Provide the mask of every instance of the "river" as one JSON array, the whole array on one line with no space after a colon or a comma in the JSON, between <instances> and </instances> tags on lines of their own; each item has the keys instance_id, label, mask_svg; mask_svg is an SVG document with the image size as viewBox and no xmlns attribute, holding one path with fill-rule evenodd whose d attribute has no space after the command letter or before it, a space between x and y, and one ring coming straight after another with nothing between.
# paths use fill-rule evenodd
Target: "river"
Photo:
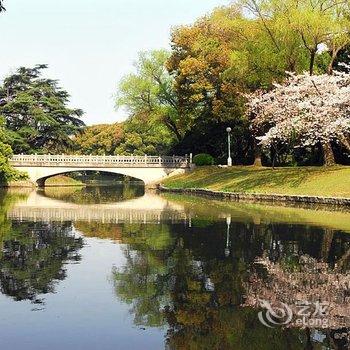
<instances>
[{"instance_id":1,"label":"river","mask_svg":"<svg viewBox=\"0 0 350 350\"><path fill-rule=\"evenodd\" d=\"M237 350L274 349L348 349L350 330L350 211L330 208L303 208L245 203L223 202L195 197L147 192L139 185L129 183L115 187L49 188L42 190L8 190L0 193L0 350L111 349L233 349Z\"/></svg>"}]
</instances>

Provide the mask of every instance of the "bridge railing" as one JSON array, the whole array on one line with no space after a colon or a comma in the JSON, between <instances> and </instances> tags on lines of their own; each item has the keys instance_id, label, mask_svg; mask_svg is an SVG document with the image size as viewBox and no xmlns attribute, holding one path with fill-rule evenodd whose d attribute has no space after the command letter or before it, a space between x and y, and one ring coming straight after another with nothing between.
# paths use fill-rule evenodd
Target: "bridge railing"
<instances>
[{"instance_id":1,"label":"bridge railing","mask_svg":"<svg viewBox=\"0 0 350 350\"><path fill-rule=\"evenodd\" d=\"M10 163L14 166L67 166L84 167L88 166L97 167L154 167L185 168L190 167L192 160L192 155L183 157L181 156L128 156L119 155L113 156L94 156L72 155L38 155L15 155L10 159Z\"/></svg>"},{"instance_id":2,"label":"bridge railing","mask_svg":"<svg viewBox=\"0 0 350 350\"><path fill-rule=\"evenodd\" d=\"M15 219L21 221L26 221L30 220L35 222L46 221L44 222L57 221L63 222L68 221L79 221L92 222L96 221L104 223L161 223L165 221L170 221L174 223L185 222L190 221L192 218L185 213L172 210L146 210L124 209L102 209L97 207L95 208L85 208L87 207L65 209L61 208L37 208L33 207L25 208L12 208L7 214L8 218Z\"/></svg>"}]
</instances>

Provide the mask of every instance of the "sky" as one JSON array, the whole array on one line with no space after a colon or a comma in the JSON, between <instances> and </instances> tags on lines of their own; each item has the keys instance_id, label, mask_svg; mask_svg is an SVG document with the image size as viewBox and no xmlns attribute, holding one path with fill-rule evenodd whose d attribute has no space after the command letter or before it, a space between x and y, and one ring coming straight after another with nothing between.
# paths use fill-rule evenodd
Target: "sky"
<instances>
[{"instance_id":1,"label":"sky","mask_svg":"<svg viewBox=\"0 0 350 350\"><path fill-rule=\"evenodd\" d=\"M6 12L0 15L0 80L12 73L20 66L32 66L39 63L45 63L50 66L45 75L48 77L60 80L60 85L71 94L71 107L83 109L85 113L83 120L88 125L121 121L127 117L124 110L115 111L113 95L117 92L118 81L126 74L131 72L139 51L170 47L170 31L173 26L189 24L201 16L211 11L214 7L228 4L230 0L4 0Z\"/></svg>"}]
</instances>

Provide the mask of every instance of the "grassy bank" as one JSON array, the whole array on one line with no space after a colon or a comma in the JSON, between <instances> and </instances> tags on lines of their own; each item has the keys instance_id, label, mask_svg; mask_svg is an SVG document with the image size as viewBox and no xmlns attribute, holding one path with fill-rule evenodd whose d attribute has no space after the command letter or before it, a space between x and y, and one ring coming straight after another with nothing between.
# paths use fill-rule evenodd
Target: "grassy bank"
<instances>
[{"instance_id":1,"label":"grassy bank","mask_svg":"<svg viewBox=\"0 0 350 350\"><path fill-rule=\"evenodd\" d=\"M339 166L327 168L323 167L308 167L278 168L274 170L270 168L256 167L242 167L220 168L216 166L198 167L192 172L167 179L163 183L166 187L173 188L200 188L218 191L225 191L243 193L274 194L289 195L302 195L332 197L341 197L350 198L350 167Z\"/></svg>"},{"instance_id":2,"label":"grassy bank","mask_svg":"<svg viewBox=\"0 0 350 350\"><path fill-rule=\"evenodd\" d=\"M46 180L45 185L46 186L85 186L83 182L79 181L76 180L70 177L63 175L59 175L50 178Z\"/></svg>"}]
</instances>

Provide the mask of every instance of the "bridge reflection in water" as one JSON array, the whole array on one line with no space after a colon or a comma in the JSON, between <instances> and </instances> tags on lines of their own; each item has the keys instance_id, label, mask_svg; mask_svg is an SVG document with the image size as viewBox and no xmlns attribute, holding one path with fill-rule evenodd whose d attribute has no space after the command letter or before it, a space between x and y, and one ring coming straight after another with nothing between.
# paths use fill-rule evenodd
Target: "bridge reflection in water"
<instances>
[{"instance_id":1,"label":"bridge reflection in water","mask_svg":"<svg viewBox=\"0 0 350 350\"><path fill-rule=\"evenodd\" d=\"M109 223L154 223L169 222L174 223L181 222L191 225L191 214L187 213L182 205L176 204L152 193L147 193L143 196L135 199L109 204L95 204L83 205L65 202L60 200L49 198L33 190L25 200L17 202L7 214L8 218L20 221L48 222L53 221L63 222L68 221L79 221Z\"/></svg>"}]
</instances>

